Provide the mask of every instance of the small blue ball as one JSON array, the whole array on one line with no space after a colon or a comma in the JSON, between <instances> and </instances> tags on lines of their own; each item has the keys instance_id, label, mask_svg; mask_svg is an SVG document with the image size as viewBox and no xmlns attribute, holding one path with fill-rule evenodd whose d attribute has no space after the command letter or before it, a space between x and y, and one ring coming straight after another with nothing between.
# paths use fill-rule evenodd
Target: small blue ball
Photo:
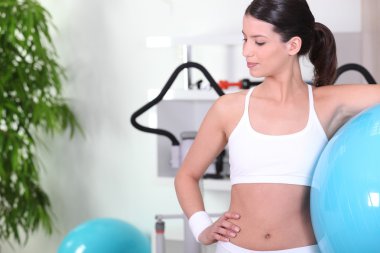
<instances>
[{"instance_id":1,"label":"small blue ball","mask_svg":"<svg viewBox=\"0 0 380 253\"><path fill-rule=\"evenodd\" d=\"M111 218L100 218L85 222L69 232L62 242L58 250L58 253L150 253L150 243L147 237L142 234L136 227L124 221Z\"/></svg>"},{"instance_id":2,"label":"small blue ball","mask_svg":"<svg viewBox=\"0 0 380 253\"><path fill-rule=\"evenodd\" d=\"M323 253L376 253L380 252L380 170L380 104L362 112L345 124L330 140L323 151L316 166L312 183L311 194L311 212L313 228L320 248Z\"/></svg>"}]
</instances>

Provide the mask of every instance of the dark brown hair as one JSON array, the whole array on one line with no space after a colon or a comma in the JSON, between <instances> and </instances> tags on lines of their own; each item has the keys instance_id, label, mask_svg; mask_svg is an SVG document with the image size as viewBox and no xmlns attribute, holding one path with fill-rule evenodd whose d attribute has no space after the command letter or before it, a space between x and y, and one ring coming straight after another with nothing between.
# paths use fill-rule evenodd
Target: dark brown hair
<instances>
[{"instance_id":1,"label":"dark brown hair","mask_svg":"<svg viewBox=\"0 0 380 253\"><path fill-rule=\"evenodd\" d=\"M313 84L316 86L321 86L333 83L335 79L337 63L335 39L331 31L324 25L315 21L314 17L310 10L306 0L254 0L246 9L245 15L249 15L268 23L274 25L274 31L281 35L283 42L287 42L293 37L297 36L301 38L302 43L299 55L304 55L309 54L309 58L314 67L314 77Z\"/></svg>"}]
</instances>

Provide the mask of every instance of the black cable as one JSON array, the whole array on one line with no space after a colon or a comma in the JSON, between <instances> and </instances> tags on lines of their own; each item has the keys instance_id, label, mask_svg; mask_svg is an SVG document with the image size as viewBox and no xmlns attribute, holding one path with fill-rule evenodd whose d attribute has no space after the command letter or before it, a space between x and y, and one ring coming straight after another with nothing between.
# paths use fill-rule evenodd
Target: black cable
<instances>
[{"instance_id":1,"label":"black cable","mask_svg":"<svg viewBox=\"0 0 380 253\"><path fill-rule=\"evenodd\" d=\"M347 71L354 70L359 72L363 75L366 80L368 84L375 84L377 83L374 78L366 68L358 64L354 63L349 63L341 66L337 69L337 74L335 79L334 82L335 83L340 75Z\"/></svg>"},{"instance_id":2,"label":"black cable","mask_svg":"<svg viewBox=\"0 0 380 253\"><path fill-rule=\"evenodd\" d=\"M166 130L160 129L156 129L144 126L138 123L136 120L139 116L161 101L164 97L167 92L174 82L180 72L186 68L195 68L201 71L208 81L209 81L210 85L217 93L220 96L224 95L224 93L210 74L206 69L206 68L199 64L194 62L188 62L178 66L172 74L164 86L159 94L154 99L143 106L131 115L131 124L137 129L146 132L165 136L169 138L174 146L178 146L179 142L173 134Z\"/></svg>"}]
</instances>

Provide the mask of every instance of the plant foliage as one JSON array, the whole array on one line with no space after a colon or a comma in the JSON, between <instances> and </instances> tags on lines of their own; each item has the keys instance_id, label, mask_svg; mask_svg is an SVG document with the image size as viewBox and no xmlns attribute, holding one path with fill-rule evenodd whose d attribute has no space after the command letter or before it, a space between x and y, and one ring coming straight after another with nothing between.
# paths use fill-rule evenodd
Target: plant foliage
<instances>
[{"instance_id":1,"label":"plant foliage","mask_svg":"<svg viewBox=\"0 0 380 253\"><path fill-rule=\"evenodd\" d=\"M41 226L46 231L51 233L52 227L49 198L40 185L39 178L40 166L36 158L36 131L42 131L51 134L57 133L69 129L72 136L79 127L77 120L64 99L62 93L62 80L64 80L64 71L57 61L57 55L50 36L49 29L52 25L50 14L36 0L1 0L0 5L0 150L0 240L14 239L19 243L26 242L29 235Z\"/></svg>"}]
</instances>

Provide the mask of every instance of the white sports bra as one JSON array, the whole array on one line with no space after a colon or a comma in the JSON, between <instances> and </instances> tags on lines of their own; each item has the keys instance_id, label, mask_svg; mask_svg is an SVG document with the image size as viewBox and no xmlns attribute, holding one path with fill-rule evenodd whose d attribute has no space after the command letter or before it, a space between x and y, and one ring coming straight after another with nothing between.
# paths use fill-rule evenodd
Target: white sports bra
<instances>
[{"instance_id":1,"label":"white sports bra","mask_svg":"<svg viewBox=\"0 0 380 253\"><path fill-rule=\"evenodd\" d=\"M312 91L312 87L308 84L309 104L309 112L308 121L306 127L300 131L295 133L284 135L265 135L254 130L251 125L249 118L248 110L250 98L254 88L251 88L247 93L245 100L245 108L241 119L231 134L228 141L231 184L250 183L280 183L310 186L315 166L320 155L328 140L315 111Z\"/></svg>"}]
</instances>

